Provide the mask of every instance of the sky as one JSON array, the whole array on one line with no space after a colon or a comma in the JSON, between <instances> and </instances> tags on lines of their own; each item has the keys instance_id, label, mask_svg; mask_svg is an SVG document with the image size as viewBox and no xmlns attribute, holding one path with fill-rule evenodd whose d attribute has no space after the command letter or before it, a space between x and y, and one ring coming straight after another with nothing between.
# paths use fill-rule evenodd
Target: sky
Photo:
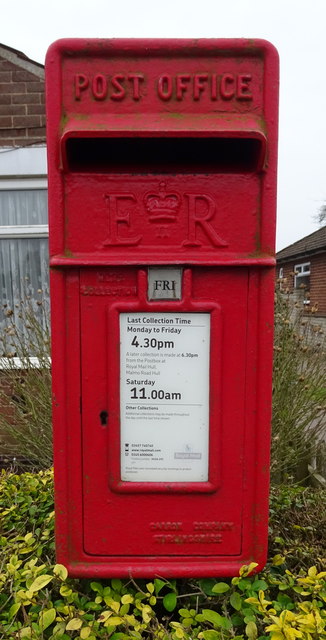
<instances>
[{"instance_id":1,"label":"sky","mask_svg":"<svg viewBox=\"0 0 326 640\"><path fill-rule=\"evenodd\" d=\"M0 42L23 52L33 60L44 64L47 47L56 39L68 37L104 38L121 37L240 38L263 38L273 43L279 51L281 73L280 90L277 250L281 249L318 229L315 217L322 205L326 203L326 47L325 42L326 0L209 0L14 0L10 2L1 1Z\"/></svg>"}]
</instances>

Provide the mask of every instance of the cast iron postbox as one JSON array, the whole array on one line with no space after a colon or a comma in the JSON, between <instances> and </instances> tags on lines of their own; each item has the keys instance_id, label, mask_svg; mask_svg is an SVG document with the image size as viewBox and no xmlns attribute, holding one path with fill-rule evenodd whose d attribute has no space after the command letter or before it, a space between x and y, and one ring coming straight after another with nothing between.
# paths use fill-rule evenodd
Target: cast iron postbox
<instances>
[{"instance_id":1,"label":"cast iron postbox","mask_svg":"<svg viewBox=\"0 0 326 640\"><path fill-rule=\"evenodd\" d=\"M278 56L271 44L258 40L62 40L49 47L46 66L47 85L50 234L50 256L52 284L53 368L53 403L57 539L57 558L76 576L235 576L241 566L255 560L261 569L266 557L271 389L278 76Z\"/></svg>"}]
</instances>

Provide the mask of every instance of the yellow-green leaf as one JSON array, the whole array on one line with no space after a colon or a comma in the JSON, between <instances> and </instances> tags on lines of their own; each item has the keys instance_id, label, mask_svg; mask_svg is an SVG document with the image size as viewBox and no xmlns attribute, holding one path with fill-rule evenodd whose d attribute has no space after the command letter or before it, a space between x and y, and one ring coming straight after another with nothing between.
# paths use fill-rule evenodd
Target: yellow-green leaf
<instances>
[{"instance_id":1,"label":"yellow-green leaf","mask_svg":"<svg viewBox=\"0 0 326 640\"><path fill-rule=\"evenodd\" d=\"M199 638L203 638L205 640L219 640L221 636L220 637L220 632L213 630L205 630L198 635Z\"/></svg>"},{"instance_id":2,"label":"yellow-green leaf","mask_svg":"<svg viewBox=\"0 0 326 640\"><path fill-rule=\"evenodd\" d=\"M151 618L152 609L148 606L144 606L144 607L142 610L142 615L143 621L147 624L150 622Z\"/></svg>"},{"instance_id":3,"label":"yellow-green leaf","mask_svg":"<svg viewBox=\"0 0 326 640\"><path fill-rule=\"evenodd\" d=\"M258 565L258 563L252 562L248 565L245 565L241 567L239 573L240 577L247 577Z\"/></svg>"},{"instance_id":4,"label":"yellow-green leaf","mask_svg":"<svg viewBox=\"0 0 326 640\"><path fill-rule=\"evenodd\" d=\"M62 584L60 588L60 595L62 595L64 597L69 597L72 593L72 589L65 584Z\"/></svg>"},{"instance_id":5,"label":"yellow-green leaf","mask_svg":"<svg viewBox=\"0 0 326 640\"><path fill-rule=\"evenodd\" d=\"M9 610L9 620L11 620L16 614L20 608L21 607L21 603L20 602L12 605Z\"/></svg>"},{"instance_id":6,"label":"yellow-green leaf","mask_svg":"<svg viewBox=\"0 0 326 640\"><path fill-rule=\"evenodd\" d=\"M256 624L252 621L249 621L245 629L246 634L249 639L250 640L256 640L258 633Z\"/></svg>"},{"instance_id":7,"label":"yellow-green leaf","mask_svg":"<svg viewBox=\"0 0 326 640\"><path fill-rule=\"evenodd\" d=\"M226 592L230 589L230 586L226 583L222 582L218 582L212 587L211 591L215 594L222 594Z\"/></svg>"},{"instance_id":8,"label":"yellow-green leaf","mask_svg":"<svg viewBox=\"0 0 326 640\"><path fill-rule=\"evenodd\" d=\"M285 561L285 557L279 554L278 554L274 556L272 562L273 566L278 566L283 565Z\"/></svg>"},{"instance_id":9,"label":"yellow-green leaf","mask_svg":"<svg viewBox=\"0 0 326 640\"><path fill-rule=\"evenodd\" d=\"M80 638L83 640L87 640L85 639L89 638L91 631L91 627L87 626L88 627L83 627L80 631Z\"/></svg>"},{"instance_id":10,"label":"yellow-green leaf","mask_svg":"<svg viewBox=\"0 0 326 640\"><path fill-rule=\"evenodd\" d=\"M123 617L127 614L129 613L130 608L130 604L124 604L126 605L122 605L119 612L119 615Z\"/></svg>"},{"instance_id":11,"label":"yellow-green leaf","mask_svg":"<svg viewBox=\"0 0 326 640\"><path fill-rule=\"evenodd\" d=\"M121 601L122 604L129 604L133 603L134 599L130 594L126 594L122 596Z\"/></svg>"},{"instance_id":12,"label":"yellow-green leaf","mask_svg":"<svg viewBox=\"0 0 326 640\"><path fill-rule=\"evenodd\" d=\"M118 613L120 608L120 604L112 599L111 598L109 603L108 603L111 609L116 613Z\"/></svg>"},{"instance_id":13,"label":"yellow-green leaf","mask_svg":"<svg viewBox=\"0 0 326 640\"><path fill-rule=\"evenodd\" d=\"M281 630L274 630L276 631L271 631L271 640L284 640L284 636Z\"/></svg>"},{"instance_id":14,"label":"yellow-green leaf","mask_svg":"<svg viewBox=\"0 0 326 640\"><path fill-rule=\"evenodd\" d=\"M230 597L230 603L232 606L236 611L240 611L240 610L242 606L242 600L240 595L238 592L234 592Z\"/></svg>"},{"instance_id":15,"label":"yellow-green leaf","mask_svg":"<svg viewBox=\"0 0 326 640\"><path fill-rule=\"evenodd\" d=\"M215 627L219 628L224 626L223 616L221 616L218 612L208 609L203 609L201 614L205 621L207 621L211 623Z\"/></svg>"},{"instance_id":16,"label":"yellow-green leaf","mask_svg":"<svg viewBox=\"0 0 326 640\"><path fill-rule=\"evenodd\" d=\"M112 611L104 611L99 615L98 620L101 622L105 622L108 618L112 616Z\"/></svg>"},{"instance_id":17,"label":"yellow-green leaf","mask_svg":"<svg viewBox=\"0 0 326 640\"><path fill-rule=\"evenodd\" d=\"M44 575L38 576L29 587L29 592L36 592L42 589L52 580L52 576L45 574Z\"/></svg>"},{"instance_id":18,"label":"yellow-green leaf","mask_svg":"<svg viewBox=\"0 0 326 640\"><path fill-rule=\"evenodd\" d=\"M66 580L68 576L68 572L65 566L61 564L56 564L52 572L62 580Z\"/></svg>"},{"instance_id":19,"label":"yellow-green leaf","mask_svg":"<svg viewBox=\"0 0 326 640\"><path fill-rule=\"evenodd\" d=\"M83 621L79 618L72 618L68 623L66 626L66 630L77 630L81 628L83 623Z\"/></svg>"},{"instance_id":20,"label":"yellow-green leaf","mask_svg":"<svg viewBox=\"0 0 326 640\"><path fill-rule=\"evenodd\" d=\"M122 623L123 621L123 619L121 617L117 616L111 616L104 624L104 626L108 626L108 625L112 626L116 626Z\"/></svg>"},{"instance_id":21,"label":"yellow-green leaf","mask_svg":"<svg viewBox=\"0 0 326 640\"><path fill-rule=\"evenodd\" d=\"M56 617L56 610L53 608L49 608L51 609L44 610L40 612L39 617L39 623L40 627L43 631L51 625L54 621Z\"/></svg>"},{"instance_id":22,"label":"yellow-green leaf","mask_svg":"<svg viewBox=\"0 0 326 640\"><path fill-rule=\"evenodd\" d=\"M24 537L25 542L27 543L35 540L34 539L34 538L32 533L30 532L31 533L27 533Z\"/></svg>"}]
</instances>

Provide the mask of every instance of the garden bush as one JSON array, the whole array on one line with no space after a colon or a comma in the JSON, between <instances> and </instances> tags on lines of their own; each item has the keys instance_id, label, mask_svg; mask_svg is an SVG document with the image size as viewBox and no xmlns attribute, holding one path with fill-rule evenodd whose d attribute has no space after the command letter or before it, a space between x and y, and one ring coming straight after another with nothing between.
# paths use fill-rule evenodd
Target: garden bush
<instances>
[{"instance_id":1,"label":"garden bush","mask_svg":"<svg viewBox=\"0 0 326 640\"><path fill-rule=\"evenodd\" d=\"M325 337L321 328L314 323L314 314L305 312L304 306L297 303L293 305L289 296L276 292L273 394L272 444L271 471L274 482L294 482L306 478L310 472L318 471L318 464L313 463L320 458L322 452L321 441L326 432ZM10 411L0 411L0 434L4 434L1 454L7 454L9 463L15 458L22 467L25 462L35 469L47 469L52 463L51 392L50 345L47 297L40 290L36 301L28 297L19 303L19 324L14 320L17 315L5 305L5 324L0 335L3 375L6 380L6 388L0 388L0 406L9 407ZM316 477L323 482L319 472ZM17 369L17 360L22 366Z\"/></svg>"},{"instance_id":2,"label":"garden bush","mask_svg":"<svg viewBox=\"0 0 326 640\"><path fill-rule=\"evenodd\" d=\"M64 566L54 562L53 525L52 472L48 470L36 474L24 473L20 475L4 472L0 476L0 542L1 550L0 573L0 637L5 639L88 640L104 639L117 640L133 639L184 640L265 640L326 639L326 573L323 569L326 553L321 520L326 504L326 491L301 488L280 487L273 490L271 505L271 558L265 570L259 575L252 575L256 563L242 568L239 576L229 580L206 579L185 581L165 580L161 578L145 581L124 580L85 580L70 579ZM294 550L298 542L301 548L299 562Z\"/></svg>"},{"instance_id":3,"label":"garden bush","mask_svg":"<svg viewBox=\"0 0 326 640\"><path fill-rule=\"evenodd\" d=\"M35 300L28 296L17 304L16 314L6 304L3 311L5 320L0 334L1 377L0 396L0 433L2 437L1 450L2 458L7 458L9 464L31 467L35 469L48 469L52 463L51 373L50 364L50 338L48 298L40 289Z\"/></svg>"},{"instance_id":4,"label":"garden bush","mask_svg":"<svg viewBox=\"0 0 326 640\"><path fill-rule=\"evenodd\" d=\"M317 308L312 306L309 312L301 301L293 302L291 297L278 291L276 295L275 312L273 391L272 439L271 454L271 474L273 482L293 482L305 480L311 472L318 471L315 463L322 449L322 443L326 438L326 345L324 331L315 320L314 316ZM316 474L316 478L326 485L326 480Z\"/></svg>"}]
</instances>

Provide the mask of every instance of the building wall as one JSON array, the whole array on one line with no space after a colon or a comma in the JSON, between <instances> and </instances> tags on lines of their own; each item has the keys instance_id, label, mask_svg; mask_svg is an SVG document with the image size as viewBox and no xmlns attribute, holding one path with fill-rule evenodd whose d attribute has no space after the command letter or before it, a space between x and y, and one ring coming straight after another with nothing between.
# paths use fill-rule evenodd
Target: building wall
<instances>
[{"instance_id":1,"label":"building wall","mask_svg":"<svg viewBox=\"0 0 326 640\"><path fill-rule=\"evenodd\" d=\"M12 395L12 391L8 376L4 370L0 370L0 409L2 417L2 420L10 422L14 420L14 413L13 409L10 404L10 399ZM3 461L6 456L7 451L13 452L14 450L13 441L9 434L3 431L0 426L0 469L1 469Z\"/></svg>"},{"instance_id":2,"label":"building wall","mask_svg":"<svg viewBox=\"0 0 326 640\"><path fill-rule=\"evenodd\" d=\"M326 252L314 257L311 261L312 266L311 281L311 298L313 303L318 303L318 315L322 315L326 317Z\"/></svg>"},{"instance_id":3,"label":"building wall","mask_svg":"<svg viewBox=\"0 0 326 640\"><path fill-rule=\"evenodd\" d=\"M30 60L20 52L0 44L0 252L4 262L9 242L11 247L20 242L22 246L22 261L26 253L24 245L29 242L28 238L40 237L40 243L47 234L47 223L46 210L44 216L44 224L33 228L33 211L28 211L30 219L22 219L16 228L15 214L9 223L6 208L6 194L22 194L22 212L24 208L24 192L45 190L47 186L46 173L46 148L44 76L44 67ZM13 409L7 399L13 394L6 370L1 364L1 360L5 355L0 341L0 413L10 421L15 419ZM11 465L16 449L10 436L0 428L0 464ZM1 285L0 330L2 331L1 319L3 315L3 296L7 296L8 292L5 286L5 271L1 261ZM16 309L13 299L11 308ZM18 370L18 376L22 373Z\"/></svg>"},{"instance_id":4,"label":"building wall","mask_svg":"<svg viewBox=\"0 0 326 640\"><path fill-rule=\"evenodd\" d=\"M291 260L290 262L282 263L280 260L277 265L277 277L279 277L280 268L283 268L283 277L280 286L283 290L293 294L294 286L294 279L295 265L307 262L310 262L310 306L318 307L317 316L326 317L326 251L324 252L313 256Z\"/></svg>"},{"instance_id":5,"label":"building wall","mask_svg":"<svg viewBox=\"0 0 326 640\"><path fill-rule=\"evenodd\" d=\"M45 141L45 105L44 82L44 69L27 60L20 60L16 54L0 47L0 147L17 147L40 143Z\"/></svg>"}]
</instances>

